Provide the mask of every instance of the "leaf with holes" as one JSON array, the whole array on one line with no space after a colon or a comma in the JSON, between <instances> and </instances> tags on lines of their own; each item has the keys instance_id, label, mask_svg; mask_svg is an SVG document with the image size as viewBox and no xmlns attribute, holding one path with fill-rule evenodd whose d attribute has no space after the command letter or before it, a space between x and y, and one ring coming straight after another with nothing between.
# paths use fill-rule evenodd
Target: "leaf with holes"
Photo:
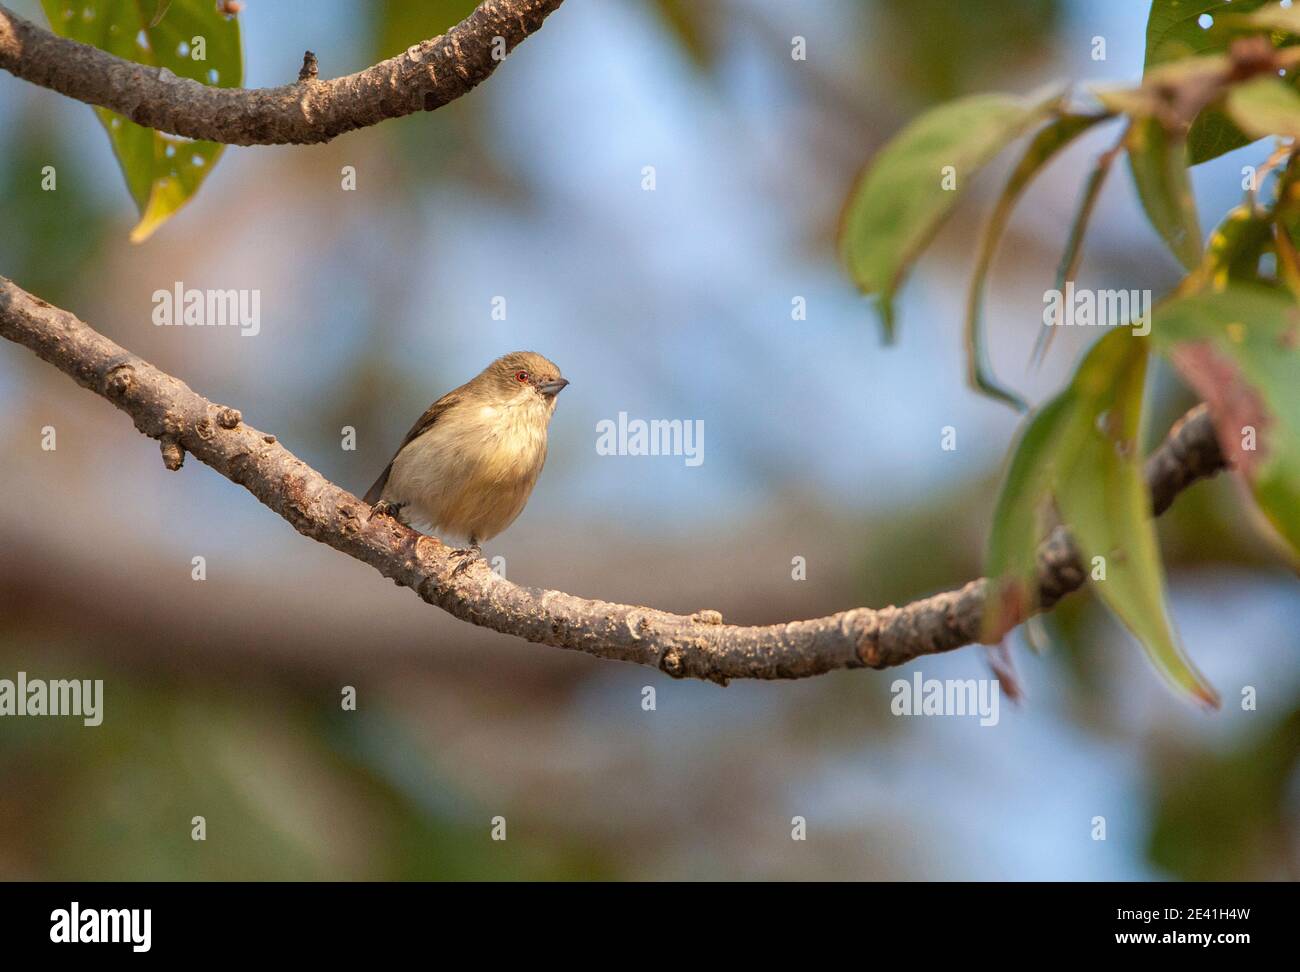
<instances>
[{"instance_id":1,"label":"leaf with holes","mask_svg":"<svg viewBox=\"0 0 1300 972\"><path fill-rule=\"evenodd\" d=\"M1047 99L1022 99L998 93L965 98L933 108L909 124L876 155L859 179L848 199L841 221L839 237L840 251L854 281L864 293L877 296L886 340L893 340L893 297L907 271L936 231L973 175L1008 144L1045 117L1061 102L1059 93Z\"/></svg>"},{"instance_id":2,"label":"leaf with holes","mask_svg":"<svg viewBox=\"0 0 1300 972\"><path fill-rule=\"evenodd\" d=\"M1250 485L1262 513L1285 542L1292 560L1300 567L1300 306L1281 292L1238 284L1218 293L1205 293L1177 300L1156 311L1152 333L1157 345L1210 407L1223 453Z\"/></svg>"},{"instance_id":3,"label":"leaf with holes","mask_svg":"<svg viewBox=\"0 0 1300 972\"><path fill-rule=\"evenodd\" d=\"M63 0L41 0L54 32L104 50L118 56L206 84L237 88L242 82L242 55L237 19L220 14L212 0L82 0L74 5ZM94 109L107 130L128 187L141 217L131 234L132 242L142 242L192 198L225 147L216 143L192 140L148 129L106 109Z\"/></svg>"}]
</instances>

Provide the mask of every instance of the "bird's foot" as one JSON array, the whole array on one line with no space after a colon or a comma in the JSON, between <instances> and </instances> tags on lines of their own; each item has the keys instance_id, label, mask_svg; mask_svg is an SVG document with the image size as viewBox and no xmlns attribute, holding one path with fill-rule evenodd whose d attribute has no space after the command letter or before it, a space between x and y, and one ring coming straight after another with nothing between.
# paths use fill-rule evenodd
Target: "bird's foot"
<instances>
[{"instance_id":1,"label":"bird's foot","mask_svg":"<svg viewBox=\"0 0 1300 972\"><path fill-rule=\"evenodd\" d=\"M400 512L405 505L404 503L396 503L389 501L381 501L372 506L368 519L376 515L386 516L397 519Z\"/></svg>"},{"instance_id":2,"label":"bird's foot","mask_svg":"<svg viewBox=\"0 0 1300 972\"><path fill-rule=\"evenodd\" d=\"M458 561L451 574L454 579L463 573L474 563L482 558L481 548L478 543L472 542L470 547L452 550L452 557Z\"/></svg>"}]
</instances>

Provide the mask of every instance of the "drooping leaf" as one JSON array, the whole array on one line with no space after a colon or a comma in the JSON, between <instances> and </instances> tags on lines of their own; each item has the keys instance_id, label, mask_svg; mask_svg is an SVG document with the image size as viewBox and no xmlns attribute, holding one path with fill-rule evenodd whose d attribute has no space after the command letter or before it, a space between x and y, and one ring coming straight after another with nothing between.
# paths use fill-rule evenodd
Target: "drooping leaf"
<instances>
[{"instance_id":1,"label":"drooping leaf","mask_svg":"<svg viewBox=\"0 0 1300 972\"><path fill-rule=\"evenodd\" d=\"M1225 105L1228 114L1239 127L1253 138L1262 138L1274 135L1294 138L1300 135L1300 94L1276 77L1263 77L1232 87L1226 96Z\"/></svg>"},{"instance_id":2,"label":"drooping leaf","mask_svg":"<svg viewBox=\"0 0 1300 972\"><path fill-rule=\"evenodd\" d=\"M1143 391L1149 343L1123 329L1108 334L1081 367L1073 383L1079 395L1081 414L1088 419L1056 485L1056 501L1092 580L1092 589L1137 638L1156 668L1176 687L1209 705L1218 705L1217 695L1182 652L1166 613L1162 567L1139 448Z\"/></svg>"},{"instance_id":3,"label":"drooping leaf","mask_svg":"<svg viewBox=\"0 0 1300 972\"><path fill-rule=\"evenodd\" d=\"M1259 9L1269 0L1153 0L1146 29L1145 68L1147 72L1161 65L1199 54L1222 54L1235 34L1222 28L1216 23L1226 15L1234 16ZM1251 140L1216 106L1209 106L1198 114L1187 135L1187 164L1196 165L1248 144ZM1202 17L1209 17L1213 22L1202 23Z\"/></svg>"},{"instance_id":4,"label":"drooping leaf","mask_svg":"<svg viewBox=\"0 0 1300 972\"><path fill-rule=\"evenodd\" d=\"M41 0L54 32L130 60L167 70L180 77L223 87L238 87L242 82L242 53L237 19L220 14L212 0L172 0L164 5L152 0L87 0L73 4L58 0ZM223 145L157 132L104 109L94 109L108 133L128 187L140 213L140 220L131 233L132 242L141 242L191 199L223 151Z\"/></svg>"},{"instance_id":5,"label":"drooping leaf","mask_svg":"<svg viewBox=\"0 0 1300 972\"><path fill-rule=\"evenodd\" d=\"M991 583L983 617L981 641L997 641L1038 606L1036 552L1048 529L1053 486L1057 479L1057 467L1077 437L1078 415L1074 393L1068 388L1030 416L1012 453L1012 459L1003 481L993 519L986 556L986 573Z\"/></svg>"},{"instance_id":6,"label":"drooping leaf","mask_svg":"<svg viewBox=\"0 0 1300 972\"><path fill-rule=\"evenodd\" d=\"M1135 635L1157 668L1175 685L1208 703L1216 696L1183 655L1165 613L1162 572L1151 515L1151 503L1138 450L1143 384L1148 343L1128 328L1117 328L1098 341L1084 358L1069 386L1031 418L1016 448L996 507L986 566L990 582L984 613L982 640L995 640L1034 609L1037 599L1036 551L1052 523L1046 515L1054 505L1072 536L1098 596ZM1093 557L1104 557L1105 577L1094 569Z\"/></svg>"},{"instance_id":7,"label":"drooping leaf","mask_svg":"<svg viewBox=\"0 0 1300 972\"><path fill-rule=\"evenodd\" d=\"M906 273L976 172L1004 147L1043 118L1059 103L1059 94L1047 99L1024 99L990 93L946 103L921 115L890 141L869 164L849 196L841 222L839 238L840 251L853 280L864 293L877 296L886 340L893 339L892 299Z\"/></svg>"},{"instance_id":8,"label":"drooping leaf","mask_svg":"<svg viewBox=\"0 0 1300 972\"><path fill-rule=\"evenodd\" d=\"M1139 117L1132 121L1125 140L1132 176L1147 217L1182 265L1190 271L1199 263L1201 248L1200 229L1188 173L1184 141L1178 134L1169 130L1155 117Z\"/></svg>"},{"instance_id":9,"label":"drooping leaf","mask_svg":"<svg viewBox=\"0 0 1300 972\"><path fill-rule=\"evenodd\" d=\"M1071 223L1066 245L1056 272L1055 289L1063 294L1067 284L1076 278L1082 257L1082 245L1092 213L1120 147L1116 146L1099 156L1087 180L1074 216ZM1031 359L1039 364L1043 360L1056 330L1056 327L1044 327L1036 340Z\"/></svg>"},{"instance_id":10,"label":"drooping leaf","mask_svg":"<svg viewBox=\"0 0 1300 972\"><path fill-rule=\"evenodd\" d=\"M1094 125L1106 119L1108 115L1064 113L1048 124L1034 137L1010 177L985 227L968 295L965 329L968 379L972 387L992 397L1006 402L1021 411L1028 409L1022 399L998 383L988 362L981 325L981 307L986 278L998 243L1017 200L1042 167L1061 150Z\"/></svg>"},{"instance_id":11,"label":"drooping leaf","mask_svg":"<svg viewBox=\"0 0 1300 972\"><path fill-rule=\"evenodd\" d=\"M1242 284L1217 293L1203 293L1178 299L1156 311L1152 332L1156 345L1209 405L1224 454L1249 483L1261 511L1287 545L1292 558L1300 566L1300 308L1284 293Z\"/></svg>"}]
</instances>

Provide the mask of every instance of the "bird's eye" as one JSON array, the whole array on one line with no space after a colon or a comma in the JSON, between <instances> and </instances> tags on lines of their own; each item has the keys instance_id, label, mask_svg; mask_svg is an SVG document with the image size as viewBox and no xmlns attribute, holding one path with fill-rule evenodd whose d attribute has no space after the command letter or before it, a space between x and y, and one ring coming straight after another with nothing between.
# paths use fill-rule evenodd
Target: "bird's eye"
<instances>
[{"instance_id":1,"label":"bird's eye","mask_svg":"<svg viewBox=\"0 0 1300 972\"><path fill-rule=\"evenodd\" d=\"M525 383L529 381L529 372L521 370L516 373L515 378L521 383Z\"/></svg>"}]
</instances>

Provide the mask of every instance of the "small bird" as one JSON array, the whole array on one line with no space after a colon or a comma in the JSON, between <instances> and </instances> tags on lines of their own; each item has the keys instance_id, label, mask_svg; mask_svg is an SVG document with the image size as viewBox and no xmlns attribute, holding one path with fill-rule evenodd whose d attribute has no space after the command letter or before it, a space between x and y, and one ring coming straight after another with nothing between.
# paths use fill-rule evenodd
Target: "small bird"
<instances>
[{"instance_id":1,"label":"small bird","mask_svg":"<svg viewBox=\"0 0 1300 972\"><path fill-rule=\"evenodd\" d=\"M470 547L455 551L462 559L455 571L459 573L480 555L479 544L501 533L522 512L546 459L548 426L560 391L569 384L555 364L535 352L519 351L497 358L473 379L436 400L410 429L393 459L363 497L375 514L388 515L416 528L467 539Z\"/></svg>"}]
</instances>

